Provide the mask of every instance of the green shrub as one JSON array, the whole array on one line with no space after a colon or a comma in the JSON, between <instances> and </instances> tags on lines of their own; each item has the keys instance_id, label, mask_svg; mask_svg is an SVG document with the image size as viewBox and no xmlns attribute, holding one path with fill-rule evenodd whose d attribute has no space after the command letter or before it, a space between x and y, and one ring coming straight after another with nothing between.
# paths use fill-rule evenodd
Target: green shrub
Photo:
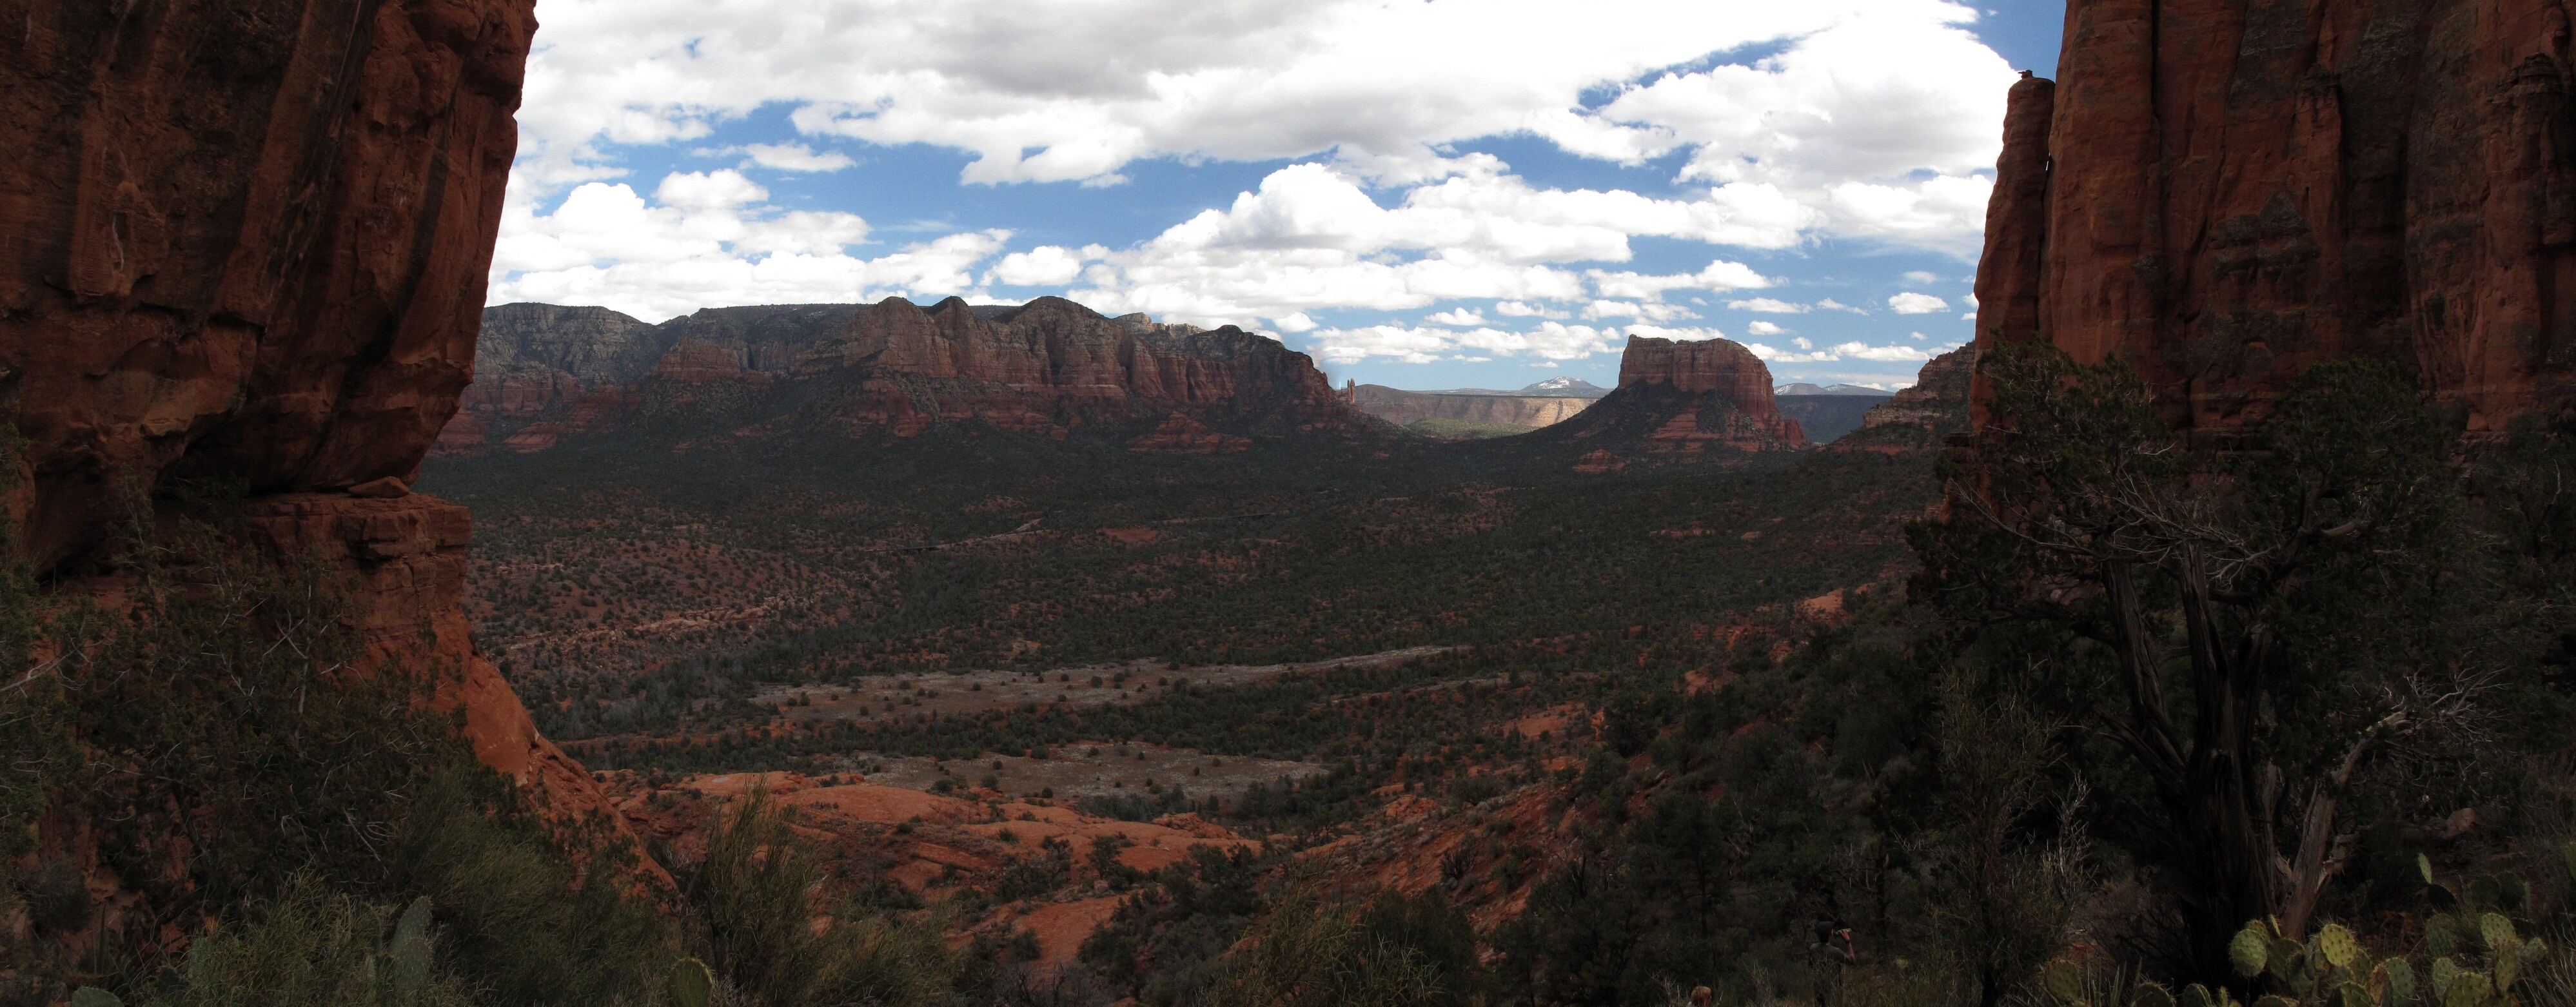
<instances>
[{"instance_id":1,"label":"green shrub","mask_svg":"<svg viewBox=\"0 0 2576 1007\"><path fill-rule=\"evenodd\" d=\"M300 873L291 876L275 895L254 905L240 926L208 932L195 940L183 962L171 967L148 1004L157 1007L462 1007L476 1003L471 984L451 971L433 965L434 943L425 904L397 920L392 910L335 893L316 875Z\"/></svg>"},{"instance_id":2,"label":"green shrub","mask_svg":"<svg viewBox=\"0 0 2576 1007\"><path fill-rule=\"evenodd\" d=\"M766 1007L800 1007L860 1003L891 1007L921 1007L941 1001L958 974L958 963L944 943L945 922L869 915L854 901L819 930L809 895L823 878L819 864L795 843L786 818L756 789L726 819L710 838L706 857L686 882L696 939L722 979Z\"/></svg>"},{"instance_id":3,"label":"green shrub","mask_svg":"<svg viewBox=\"0 0 2576 1007\"><path fill-rule=\"evenodd\" d=\"M505 1005L638 1003L660 987L678 951L678 934L653 904L628 890L630 877L611 846L586 850L587 871L566 854L559 839L529 812L507 780L477 764L459 762L432 778L422 789L389 850L387 888L406 895L430 897L449 932L445 947L451 963L485 987L489 1001Z\"/></svg>"}]
</instances>

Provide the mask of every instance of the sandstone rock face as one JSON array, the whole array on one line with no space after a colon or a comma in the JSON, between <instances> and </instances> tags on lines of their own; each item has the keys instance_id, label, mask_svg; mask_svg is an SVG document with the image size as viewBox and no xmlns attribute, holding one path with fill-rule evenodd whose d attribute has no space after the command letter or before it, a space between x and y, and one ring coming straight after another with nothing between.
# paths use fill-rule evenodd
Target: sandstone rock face
<instances>
[{"instance_id":1,"label":"sandstone rock face","mask_svg":"<svg viewBox=\"0 0 2576 1007\"><path fill-rule=\"evenodd\" d=\"M387 475L409 476L465 388L504 184L517 139L513 117L534 21L532 0L388 0L364 5L297 0L154 0L110 5L21 0L0 8L0 142L16 153L0 176L0 411L28 440L29 487L12 504L38 566L51 567L99 542L115 485L192 474L246 480L256 493L335 489Z\"/></svg>"},{"instance_id":2,"label":"sandstone rock face","mask_svg":"<svg viewBox=\"0 0 2576 1007\"><path fill-rule=\"evenodd\" d=\"M847 305L804 305L706 309L656 326L606 308L519 303L485 309L473 383L465 391L458 414L438 436L439 453L460 453L496 447L522 451L544 450L564 437L609 430L643 404L639 389L651 378L688 383L784 376L797 355L839 331L858 309Z\"/></svg>"},{"instance_id":3,"label":"sandstone rock face","mask_svg":"<svg viewBox=\"0 0 2576 1007\"><path fill-rule=\"evenodd\" d=\"M476 753L566 816L611 809L585 772L536 735L521 705L469 640L461 606L468 522L463 509L407 491L416 468L467 387L506 177L516 146L515 111L534 22L533 0L229 0L140 0L103 5L16 0L0 6L0 143L14 153L0 179L0 417L25 436L22 489L6 502L39 571L71 566L104 539L123 495L192 479L247 484L246 535L280 557L316 556L346 585L376 673L447 668ZM495 383L500 400L540 394L527 384Z\"/></svg>"},{"instance_id":4,"label":"sandstone rock face","mask_svg":"<svg viewBox=\"0 0 2576 1007\"><path fill-rule=\"evenodd\" d=\"M1952 350L1926 363L1918 374L1917 383L1872 407L1863 419L1861 427L1831 444L1834 450L1859 450L1898 454L1928 451L1940 448L1946 436L1967 430L1972 380L1975 372L1976 349L1972 346Z\"/></svg>"},{"instance_id":5,"label":"sandstone rock face","mask_svg":"<svg viewBox=\"0 0 2576 1007\"><path fill-rule=\"evenodd\" d=\"M469 450L512 435L539 418L561 410L565 403L584 400L649 374L658 354L642 334L653 326L607 308L513 304L485 309L475 355L474 379L461 396L459 411L440 433L435 448L442 453Z\"/></svg>"},{"instance_id":6,"label":"sandstone rock face","mask_svg":"<svg viewBox=\"0 0 2576 1007\"><path fill-rule=\"evenodd\" d=\"M1487 425L1538 429L1573 417L1595 400L1565 396L1526 396L1455 394L1401 390L1377 385L1362 385L1352 389L1352 402L1358 409L1400 426L1431 419L1449 420Z\"/></svg>"},{"instance_id":7,"label":"sandstone rock face","mask_svg":"<svg viewBox=\"0 0 2576 1007\"><path fill-rule=\"evenodd\" d=\"M1648 452L1698 453L1712 446L1740 451L1763 451L1799 448L1806 443L1798 422L1782 415L1776 407L1773 382L1766 366L1742 345L1722 339L1683 341L1631 336L1624 352L1618 388L1569 421L1548 428L1551 433L1629 443Z\"/></svg>"},{"instance_id":8,"label":"sandstone rock face","mask_svg":"<svg viewBox=\"0 0 2576 1007\"><path fill-rule=\"evenodd\" d=\"M1231 326L1211 331L1185 325L1159 325L1139 314L1113 320L1065 299L1050 297L984 317L960 299L950 298L926 311L901 298L889 298L858 313L841 335L799 357L795 373L814 377L836 371L862 374L860 404L842 417L854 427L872 426L906 437L937 424L975 420L1022 432L1050 432L1152 421L1157 429L1130 443L1143 450L1212 450L1205 438L1171 438L1164 418L1178 416L1200 425L1212 421L1277 434L1342 428L1355 418L1307 356Z\"/></svg>"},{"instance_id":9,"label":"sandstone rock face","mask_svg":"<svg viewBox=\"0 0 2576 1007\"><path fill-rule=\"evenodd\" d=\"M786 412L850 435L918 436L942 426L970 423L1064 439L1077 430L1112 436L1136 451L1212 453L1247 449L1252 435L1348 432L1367 421L1335 394L1307 356L1238 329L1157 324L1142 314L1112 319L1060 298L1043 298L1021 307L972 306L954 297L926 310L898 297L873 305L816 305L710 309L654 327L603 309L514 304L490 309L483 345L515 362L488 392L479 380L441 440L442 450L544 450L568 435L606 431L638 412L663 415L716 410Z\"/></svg>"},{"instance_id":10,"label":"sandstone rock face","mask_svg":"<svg viewBox=\"0 0 2576 1007\"><path fill-rule=\"evenodd\" d=\"M2084 361L2127 358L2151 381L2169 417L2203 443L2226 444L2262 418L2293 377L2317 361L2361 355L2399 363L2474 435L2494 432L2523 412L2564 408L2576 394L2576 121L2571 121L2569 14L2557 0L2335 0L2298 6L2227 0L2076 0L2070 6L2058 83L2028 80L2014 87L1980 277L1979 340L2045 337Z\"/></svg>"}]
</instances>

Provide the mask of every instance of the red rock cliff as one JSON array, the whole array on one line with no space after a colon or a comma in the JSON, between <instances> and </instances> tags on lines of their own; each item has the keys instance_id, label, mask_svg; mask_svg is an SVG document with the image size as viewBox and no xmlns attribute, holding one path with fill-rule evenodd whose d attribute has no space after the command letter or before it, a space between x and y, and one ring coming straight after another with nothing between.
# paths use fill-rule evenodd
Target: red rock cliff
<instances>
[{"instance_id":1,"label":"red rock cliff","mask_svg":"<svg viewBox=\"0 0 2576 1007\"><path fill-rule=\"evenodd\" d=\"M805 419L848 432L912 437L944 424L973 422L1020 432L1069 437L1075 429L1112 436L1139 450L1193 452L1245 449L1253 436L1343 432L1368 426L1365 417L1334 393L1308 357L1240 329L1157 324L1142 314L1111 319L1062 298L1042 298L1023 306L971 306L954 297L926 310L898 297L874 304L712 308L654 326L601 308L506 305L486 313L481 372L440 441L442 451L470 451L497 444L524 451L543 450L566 436L609 430L638 409L665 413L730 409L752 413L805 410ZM799 394L771 395L801 385L837 385L827 407L785 404Z\"/></svg>"},{"instance_id":2,"label":"red rock cliff","mask_svg":"<svg viewBox=\"0 0 2576 1007\"><path fill-rule=\"evenodd\" d=\"M868 394L846 419L908 436L937 423L975 419L1008 429L1062 434L1072 428L1160 420L1158 426L1130 442L1139 449L1195 451L1249 445L1240 437L1209 442L1200 429L1212 421L1273 434L1350 426L1359 417L1304 355L1239 329L1156 324L1141 314L1112 319L1063 298L1046 297L986 316L953 297L926 311L901 298L890 298L859 312L840 336L809 351L795 365L800 376L863 368Z\"/></svg>"},{"instance_id":3,"label":"red rock cliff","mask_svg":"<svg viewBox=\"0 0 2576 1007\"><path fill-rule=\"evenodd\" d=\"M1608 396L1547 431L1576 438L1635 443L1649 451L1695 453L1713 445L1745 452L1798 448L1806 443L1799 422L1779 413L1768 367L1743 346L1728 340L1679 341L1631 335L1623 354L1618 387Z\"/></svg>"},{"instance_id":4,"label":"red rock cliff","mask_svg":"<svg viewBox=\"0 0 2576 1007\"><path fill-rule=\"evenodd\" d=\"M468 520L463 509L403 489L468 383L488 268L516 137L514 115L534 23L533 0L228 0L140 0L108 4L5 0L0 18L0 148L12 153L0 175L0 416L25 436L22 488L6 502L33 563L47 571L76 563L104 540L122 488L209 477L248 484L250 537L276 550L321 555L346 577L371 653L463 669L462 703L477 752L571 813L608 807L585 772L536 735L518 701L466 639L460 605Z\"/></svg>"},{"instance_id":5,"label":"red rock cliff","mask_svg":"<svg viewBox=\"0 0 2576 1007\"><path fill-rule=\"evenodd\" d=\"M2570 118L2570 16L2560 0L2333 0L2297 5L2225 0L2077 0L2070 4L2057 84L2028 79L2013 88L1979 284L1979 341L2044 336L2085 362L2119 355L2136 363L2173 420L2214 444L2263 419L2270 403L2306 365L2343 356L2376 356L2401 363L2474 433L2495 431L2522 412L2565 407L2576 393L2576 118Z\"/></svg>"}]
</instances>

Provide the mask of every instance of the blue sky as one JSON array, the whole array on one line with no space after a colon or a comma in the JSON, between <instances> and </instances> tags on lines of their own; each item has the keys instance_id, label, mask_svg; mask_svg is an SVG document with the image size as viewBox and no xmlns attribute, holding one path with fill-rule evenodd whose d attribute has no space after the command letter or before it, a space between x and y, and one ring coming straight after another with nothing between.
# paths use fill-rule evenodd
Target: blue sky
<instances>
[{"instance_id":1,"label":"blue sky","mask_svg":"<svg viewBox=\"0 0 2576 1007\"><path fill-rule=\"evenodd\" d=\"M1560 373L1611 385L1625 334L1734 338L1769 358L1776 380L1907 384L1924 357L1969 338L1970 283L2005 88L2018 67L2053 73L2063 5L2044 1L1969 7L1937 0L1592 0L849 0L542 0L512 189L494 269L492 300L603 304L653 321L711 305L947 297L1004 303L1058 293L1110 312L1261 330L1313 355L1331 376L1410 388L1513 387Z\"/></svg>"}]
</instances>

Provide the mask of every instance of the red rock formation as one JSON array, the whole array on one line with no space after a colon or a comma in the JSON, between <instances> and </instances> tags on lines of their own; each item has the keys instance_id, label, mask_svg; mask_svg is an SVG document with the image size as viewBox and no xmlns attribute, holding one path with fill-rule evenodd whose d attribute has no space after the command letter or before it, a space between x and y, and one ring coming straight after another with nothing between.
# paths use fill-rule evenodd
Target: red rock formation
<instances>
[{"instance_id":1,"label":"red rock formation","mask_svg":"<svg viewBox=\"0 0 2576 1007\"><path fill-rule=\"evenodd\" d=\"M1742 345L1723 339L1684 341L1632 336L1623 353L1618 387L1642 384L1662 384L1689 395L1717 391L1749 412L1766 416L1776 412L1771 407L1774 392L1767 366Z\"/></svg>"},{"instance_id":2,"label":"red rock formation","mask_svg":"<svg viewBox=\"0 0 2576 1007\"><path fill-rule=\"evenodd\" d=\"M1351 428L1359 417L1305 357L1271 340L1230 327L1210 331L1184 325L1159 325L1139 314L1113 320L1064 299L1047 297L1016 309L980 312L954 297L926 311L906 300L891 297L858 313L840 336L803 354L794 373L813 378L838 371L864 374L861 396L839 419L859 429L876 428L907 437L940 423L978 421L1009 430L1048 433L1069 428L1150 425L1131 445L1143 450L1205 452L1249 446L1241 436L1203 436L1209 421L1271 434Z\"/></svg>"},{"instance_id":3,"label":"red rock formation","mask_svg":"<svg viewBox=\"0 0 2576 1007\"><path fill-rule=\"evenodd\" d=\"M1870 409L1858 429L1831 444L1833 450L1901 454L1938 449L1946 436L1967 430L1972 379L1975 370L1976 348L1963 346L1928 361L1919 372L1916 383Z\"/></svg>"},{"instance_id":4,"label":"red rock formation","mask_svg":"<svg viewBox=\"0 0 2576 1007\"><path fill-rule=\"evenodd\" d=\"M1112 319L1057 297L1017 307L973 307L954 297L927 311L898 297L866 307L830 305L711 309L654 327L603 309L514 304L490 309L484 351L507 362L491 390L469 389L465 409L440 438L444 450L468 451L498 443L520 451L543 450L565 436L606 430L637 409L663 414L762 408L762 386L785 381L833 386L827 407L775 405L817 425L860 435L918 436L940 426L967 423L1063 439L1077 429L1122 440L1137 451L1207 453L1248 449L1250 437L1365 430L1370 423L1332 390L1307 357L1239 329L1156 324L1142 314Z\"/></svg>"},{"instance_id":5,"label":"red rock formation","mask_svg":"<svg viewBox=\"0 0 2576 1007\"><path fill-rule=\"evenodd\" d=\"M1549 427L1547 432L1579 439L1602 438L1638 446L1652 452L1698 453L1713 445L1740 451L1765 451L1800 447L1806 442L1798 422L1778 412L1768 367L1741 345L1728 340L1680 341L1632 335L1624 351L1618 388L1570 420Z\"/></svg>"},{"instance_id":6,"label":"red rock formation","mask_svg":"<svg viewBox=\"0 0 2576 1007\"><path fill-rule=\"evenodd\" d=\"M188 478L248 484L247 535L277 552L316 555L344 578L377 670L437 664L463 673L450 698L462 706L476 753L566 815L609 809L588 775L535 734L522 707L468 640L462 610L466 513L404 489L467 384L510 160L522 71L534 27L533 0L389 0L360 4L288 0L141 0L119 4L15 3L0 11L0 142L15 154L0 177L0 417L23 434L22 487L7 503L34 565L49 572L76 562L105 538L118 495Z\"/></svg>"},{"instance_id":7,"label":"red rock formation","mask_svg":"<svg viewBox=\"0 0 2576 1007\"><path fill-rule=\"evenodd\" d=\"M534 21L531 0L389 0L369 5L288 0L147 0L120 5L13 4L0 38L0 130L16 155L0 178L0 366L7 368L7 413L29 442L30 487L13 504L38 565L53 566L98 542L116 483L178 473L224 474L263 492L333 489L414 468L465 385L515 132L512 116Z\"/></svg>"},{"instance_id":8,"label":"red rock formation","mask_svg":"<svg viewBox=\"0 0 2576 1007\"><path fill-rule=\"evenodd\" d=\"M651 368L659 351L642 337L653 326L609 309L522 303L485 309L475 355L473 382L463 392L456 416L441 430L435 449L441 453L469 451L497 441L517 446L539 441L550 446L556 436L583 429L628 400L618 394L620 384L636 381Z\"/></svg>"},{"instance_id":9,"label":"red rock formation","mask_svg":"<svg viewBox=\"0 0 2576 1007\"><path fill-rule=\"evenodd\" d=\"M2557 0L2336 0L2304 5L2249 4L2243 0L2078 0L2070 5L2058 85L2029 80L2014 88L1981 277L1979 342L2039 334L2088 362L2116 356L2132 361L2153 385L2170 418L2205 443L2223 443L2256 422L2300 370L2322 360L2361 355L2399 362L2474 434L2492 433L2523 412L2564 408L2576 395L2576 142L2568 99L2571 54L2568 13Z\"/></svg>"}]
</instances>

